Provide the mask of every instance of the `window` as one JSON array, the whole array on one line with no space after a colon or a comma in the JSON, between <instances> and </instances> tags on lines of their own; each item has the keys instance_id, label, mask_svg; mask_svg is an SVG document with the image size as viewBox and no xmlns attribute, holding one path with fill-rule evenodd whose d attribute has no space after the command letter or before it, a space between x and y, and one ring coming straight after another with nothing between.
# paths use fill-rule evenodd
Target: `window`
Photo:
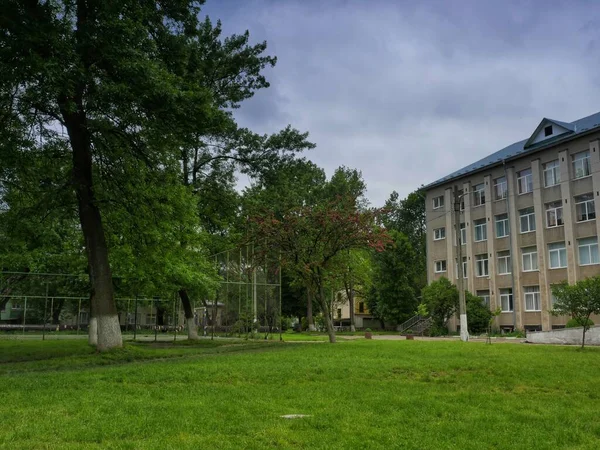
<instances>
[{"instance_id":1,"label":"window","mask_svg":"<svg viewBox=\"0 0 600 450\"><path fill-rule=\"evenodd\" d=\"M556 243L552 243L548 245L549 253L549 260L551 269L558 268L563 268L567 267L566 247L564 242L558 242Z\"/></svg>"},{"instance_id":2,"label":"window","mask_svg":"<svg viewBox=\"0 0 600 450\"><path fill-rule=\"evenodd\" d=\"M465 223L461 223L460 226L460 243L461 245L465 245L466 243L466 227Z\"/></svg>"},{"instance_id":3,"label":"window","mask_svg":"<svg viewBox=\"0 0 600 450\"><path fill-rule=\"evenodd\" d=\"M433 197L433 209L438 209L443 207L444 205L444 196Z\"/></svg>"},{"instance_id":4,"label":"window","mask_svg":"<svg viewBox=\"0 0 600 450\"><path fill-rule=\"evenodd\" d=\"M468 278L467 269L467 257L463 257L462 267L463 269L463 278ZM458 275L458 264L456 264L457 273ZM458 276L457 277L458 279Z\"/></svg>"},{"instance_id":5,"label":"window","mask_svg":"<svg viewBox=\"0 0 600 450\"><path fill-rule=\"evenodd\" d=\"M481 298L483 303L489 308L490 306L490 294L489 290L479 290L481 291L476 291L476 293L477 297Z\"/></svg>"},{"instance_id":6,"label":"window","mask_svg":"<svg viewBox=\"0 0 600 450\"><path fill-rule=\"evenodd\" d=\"M475 185L473 189L473 196L474 206L480 206L485 204L485 192L484 183L480 183L482 184Z\"/></svg>"},{"instance_id":7,"label":"window","mask_svg":"<svg viewBox=\"0 0 600 450\"><path fill-rule=\"evenodd\" d=\"M560 175L559 160L554 160L544 164L544 183L545 187L550 187L556 185L560 183Z\"/></svg>"},{"instance_id":8,"label":"window","mask_svg":"<svg viewBox=\"0 0 600 450\"><path fill-rule=\"evenodd\" d=\"M526 169L517 173L517 177L518 191L519 194L525 194L533 191L533 184L532 173L531 169Z\"/></svg>"},{"instance_id":9,"label":"window","mask_svg":"<svg viewBox=\"0 0 600 450\"><path fill-rule=\"evenodd\" d=\"M364 313L365 309L364 304L364 302L359 302L358 305L358 309L359 313Z\"/></svg>"},{"instance_id":10,"label":"window","mask_svg":"<svg viewBox=\"0 0 600 450\"><path fill-rule=\"evenodd\" d=\"M487 254L483 254L481 255L476 255L476 276L479 277L485 277L489 276L488 265L488 258Z\"/></svg>"},{"instance_id":11,"label":"window","mask_svg":"<svg viewBox=\"0 0 600 450\"><path fill-rule=\"evenodd\" d=\"M146 316L146 324L155 324L156 322L157 317L155 313L147 313Z\"/></svg>"},{"instance_id":12,"label":"window","mask_svg":"<svg viewBox=\"0 0 600 450\"><path fill-rule=\"evenodd\" d=\"M337 318L339 321L342 317L342 310L343 309L339 308L337 310Z\"/></svg>"},{"instance_id":13,"label":"window","mask_svg":"<svg viewBox=\"0 0 600 450\"><path fill-rule=\"evenodd\" d=\"M550 126L546 126L544 129L544 133L545 137L551 136L553 133L553 128L551 124Z\"/></svg>"},{"instance_id":14,"label":"window","mask_svg":"<svg viewBox=\"0 0 600 450\"><path fill-rule=\"evenodd\" d=\"M575 179L585 177L590 175L591 171L590 159L590 155L589 151L585 151L573 155L573 175Z\"/></svg>"},{"instance_id":15,"label":"window","mask_svg":"<svg viewBox=\"0 0 600 450\"><path fill-rule=\"evenodd\" d=\"M525 304L525 311L541 311L540 298L540 293L539 286L524 286Z\"/></svg>"},{"instance_id":16,"label":"window","mask_svg":"<svg viewBox=\"0 0 600 450\"><path fill-rule=\"evenodd\" d=\"M507 182L506 177L501 177L494 180L494 192L495 200L499 200L506 199L507 197Z\"/></svg>"},{"instance_id":17,"label":"window","mask_svg":"<svg viewBox=\"0 0 600 450\"><path fill-rule=\"evenodd\" d=\"M579 263L581 265L585 265L600 264L600 259L598 243L598 237L587 237L589 238L578 239Z\"/></svg>"},{"instance_id":18,"label":"window","mask_svg":"<svg viewBox=\"0 0 600 450\"><path fill-rule=\"evenodd\" d=\"M434 240L441 240L445 239L446 235L445 234L445 229L443 226L442 228L434 229Z\"/></svg>"},{"instance_id":19,"label":"window","mask_svg":"<svg viewBox=\"0 0 600 450\"><path fill-rule=\"evenodd\" d=\"M511 270L510 251L502 251L497 253L498 269L498 274L502 275L503 274L510 274Z\"/></svg>"},{"instance_id":20,"label":"window","mask_svg":"<svg viewBox=\"0 0 600 450\"><path fill-rule=\"evenodd\" d=\"M523 272L538 271L538 257L537 248L534 246L530 247L522 248L522 268Z\"/></svg>"},{"instance_id":21,"label":"window","mask_svg":"<svg viewBox=\"0 0 600 450\"><path fill-rule=\"evenodd\" d=\"M547 228L551 228L561 226L563 225L563 212L562 201L557 201L550 203L546 204L546 210Z\"/></svg>"},{"instance_id":22,"label":"window","mask_svg":"<svg viewBox=\"0 0 600 450\"><path fill-rule=\"evenodd\" d=\"M134 325L136 322L136 317L134 313L128 313L127 316L127 323L130 325Z\"/></svg>"},{"instance_id":23,"label":"window","mask_svg":"<svg viewBox=\"0 0 600 450\"><path fill-rule=\"evenodd\" d=\"M476 242L483 241L487 240L487 231L486 220L485 218L483 219L475 220L474 222L475 240Z\"/></svg>"},{"instance_id":24,"label":"window","mask_svg":"<svg viewBox=\"0 0 600 450\"><path fill-rule=\"evenodd\" d=\"M460 211L464 211L465 209L464 191L463 189L462 189L458 191L460 202Z\"/></svg>"},{"instance_id":25,"label":"window","mask_svg":"<svg viewBox=\"0 0 600 450\"><path fill-rule=\"evenodd\" d=\"M87 324L88 322L89 315L87 311L80 311L79 319L79 323L82 324Z\"/></svg>"},{"instance_id":26,"label":"window","mask_svg":"<svg viewBox=\"0 0 600 450\"><path fill-rule=\"evenodd\" d=\"M504 312L512 312L513 310L513 302L512 289L508 288L504 288L506 289L500 289L500 297L501 311Z\"/></svg>"},{"instance_id":27,"label":"window","mask_svg":"<svg viewBox=\"0 0 600 450\"><path fill-rule=\"evenodd\" d=\"M578 196L574 198L576 208L577 222L581 222L595 219L596 218L594 198L592 193L591 193Z\"/></svg>"},{"instance_id":28,"label":"window","mask_svg":"<svg viewBox=\"0 0 600 450\"><path fill-rule=\"evenodd\" d=\"M523 233L531 232L536 230L535 215L533 206L519 211L520 221L520 232Z\"/></svg>"},{"instance_id":29,"label":"window","mask_svg":"<svg viewBox=\"0 0 600 450\"><path fill-rule=\"evenodd\" d=\"M508 236L509 232L509 229L508 214L503 214L495 216L496 230L496 238L500 238Z\"/></svg>"},{"instance_id":30,"label":"window","mask_svg":"<svg viewBox=\"0 0 600 450\"><path fill-rule=\"evenodd\" d=\"M438 260L440 261L435 261L435 272L438 273L446 272L447 268L446 260Z\"/></svg>"},{"instance_id":31,"label":"window","mask_svg":"<svg viewBox=\"0 0 600 450\"><path fill-rule=\"evenodd\" d=\"M555 303L556 303L557 299L553 291L552 290L552 285L550 285L549 290L551 304L551 308L553 308Z\"/></svg>"}]
</instances>

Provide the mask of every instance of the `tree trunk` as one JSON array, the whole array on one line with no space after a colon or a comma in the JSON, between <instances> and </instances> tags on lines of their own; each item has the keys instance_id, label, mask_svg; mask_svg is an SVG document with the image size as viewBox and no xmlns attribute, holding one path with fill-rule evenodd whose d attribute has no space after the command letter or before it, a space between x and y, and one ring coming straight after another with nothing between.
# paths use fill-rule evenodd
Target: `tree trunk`
<instances>
[{"instance_id":1,"label":"tree trunk","mask_svg":"<svg viewBox=\"0 0 600 450\"><path fill-rule=\"evenodd\" d=\"M329 343L336 343L336 338L329 306L325 297L325 295L322 285L319 288L319 300L326 323L327 332L329 337Z\"/></svg>"},{"instance_id":2,"label":"tree trunk","mask_svg":"<svg viewBox=\"0 0 600 450\"><path fill-rule=\"evenodd\" d=\"M96 201L93 187L91 141L87 127L85 115L79 102L80 111L72 112L66 107L66 99L62 99L61 110L69 136L72 149L73 163L73 177L74 187L77 198L80 221L83 234L88 262L92 294L92 314L97 320L98 337L97 344L98 350L103 351L116 347L122 347L122 339L119 321L113 295L112 276L108 256L108 252L101 215Z\"/></svg>"},{"instance_id":3,"label":"tree trunk","mask_svg":"<svg viewBox=\"0 0 600 450\"><path fill-rule=\"evenodd\" d=\"M98 334L97 321L95 317L90 317L88 327L88 341L90 345L95 346L97 347L98 343Z\"/></svg>"},{"instance_id":4,"label":"tree trunk","mask_svg":"<svg viewBox=\"0 0 600 450\"><path fill-rule=\"evenodd\" d=\"M180 289L179 294L183 307L186 320L186 324L188 335L188 340L198 340L199 338L191 303L187 291L184 289Z\"/></svg>"},{"instance_id":5,"label":"tree trunk","mask_svg":"<svg viewBox=\"0 0 600 450\"><path fill-rule=\"evenodd\" d=\"M316 326L315 328L313 313L312 294L311 289L307 288L307 313L308 331L312 332L316 331Z\"/></svg>"},{"instance_id":6,"label":"tree trunk","mask_svg":"<svg viewBox=\"0 0 600 450\"><path fill-rule=\"evenodd\" d=\"M346 293L349 303L350 327L351 332L356 332L355 323L355 306L353 286L352 279L350 274L349 282L343 284L345 285Z\"/></svg>"},{"instance_id":7,"label":"tree trunk","mask_svg":"<svg viewBox=\"0 0 600 450\"><path fill-rule=\"evenodd\" d=\"M583 349L585 345L585 340L586 332L587 330L585 325L583 328L582 343L581 348Z\"/></svg>"}]
</instances>

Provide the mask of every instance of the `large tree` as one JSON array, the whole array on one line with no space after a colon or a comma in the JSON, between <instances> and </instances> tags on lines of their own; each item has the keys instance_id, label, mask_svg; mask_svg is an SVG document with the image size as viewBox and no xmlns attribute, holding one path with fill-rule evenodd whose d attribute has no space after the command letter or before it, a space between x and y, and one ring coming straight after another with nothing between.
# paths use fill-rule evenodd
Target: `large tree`
<instances>
[{"instance_id":1,"label":"large tree","mask_svg":"<svg viewBox=\"0 0 600 450\"><path fill-rule=\"evenodd\" d=\"M320 201L315 205L295 207L285 211L281 217L277 217L273 212L264 214L253 219L254 226L252 238L260 242L267 242L270 249L280 253L283 265L291 270L294 277L303 281L311 293L315 296L324 316L330 341L335 343L335 338L329 301L331 297L326 292L330 278L339 263L338 257L354 249L373 248L380 252L388 241L388 236L378 222L381 211L373 209L361 209L357 198L350 193L337 194L337 189L332 189L336 194L334 198ZM331 180L337 180L335 174Z\"/></svg>"},{"instance_id":2,"label":"large tree","mask_svg":"<svg viewBox=\"0 0 600 450\"><path fill-rule=\"evenodd\" d=\"M0 118L3 124L0 160L7 162L2 178L10 178L9 168L22 166L24 153L39 152L49 156L58 143L67 143L69 160L59 159L60 167L68 168L62 184L72 189L84 243L91 287L92 313L98 324L98 349L103 350L122 344L113 290L107 224L108 208L121 199L124 168L144 166L145 187L160 190L166 174L183 165L183 184L193 189L199 173L221 161L242 161L252 168L255 161L264 161L283 148L306 149L305 136L289 128L273 136L260 136L237 128L230 110L258 89L267 85L259 70L275 63L275 58L261 55L266 45L247 46L247 34L220 40L220 25L197 21L202 1L175 0L168 2L155 2L82 0L28 1L10 0L4 3L0 23ZM230 175L233 167L217 167ZM137 190L129 201L136 204ZM180 244L185 244L186 236L179 236Z\"/></svg>"}]
</instances>

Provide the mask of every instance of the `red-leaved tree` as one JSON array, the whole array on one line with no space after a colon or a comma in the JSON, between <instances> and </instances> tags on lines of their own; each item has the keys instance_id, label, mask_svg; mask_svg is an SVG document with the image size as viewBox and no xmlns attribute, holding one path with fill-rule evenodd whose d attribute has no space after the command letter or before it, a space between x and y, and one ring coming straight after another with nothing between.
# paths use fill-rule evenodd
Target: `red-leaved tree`
<instances>
[{"instance_id":1,"label":"red-leaved tree","mask_svg":"<svg viewBox=\"0 0 600 450\"><path fill-rule=\"evenodd\" d=\"M371 248L377 251L383 251L390 238L379 222L383 211L379 209L359 210L356 197L349 195L345 195L313 207L298 207L290 209L278 218L271 212L266 212L262 215L251 220L253 226L250 238L256 242L264 242L270 253L279 252L282 266L289 269L291 273L306 285L318 301L325 317L330 342L335 343L336 339L331 314L324 290L324 284L330 271L334 270L336 256L351 249Z\"/></svg>"}]
</instances>

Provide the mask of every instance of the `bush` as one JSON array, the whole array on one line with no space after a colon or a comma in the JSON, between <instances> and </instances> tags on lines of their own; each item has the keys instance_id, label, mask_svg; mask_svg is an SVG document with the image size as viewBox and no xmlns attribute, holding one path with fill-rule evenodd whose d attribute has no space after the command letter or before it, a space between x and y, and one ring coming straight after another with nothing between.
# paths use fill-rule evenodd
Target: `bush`
<instances>
[{"instance_id":1,"label":"bush","mask_svg":"<svg viewBox=\"0 0 600 450\"><path fill-rule=\"evenodd\" d=\"M577 319L573 318L567 322L566 327L567 328L571 328L580 327L584 326L585 323ZM594 326L594 322L590 319L588 319L587 322L587 326L589 327Z\"/></svg>"}]
</instances>

